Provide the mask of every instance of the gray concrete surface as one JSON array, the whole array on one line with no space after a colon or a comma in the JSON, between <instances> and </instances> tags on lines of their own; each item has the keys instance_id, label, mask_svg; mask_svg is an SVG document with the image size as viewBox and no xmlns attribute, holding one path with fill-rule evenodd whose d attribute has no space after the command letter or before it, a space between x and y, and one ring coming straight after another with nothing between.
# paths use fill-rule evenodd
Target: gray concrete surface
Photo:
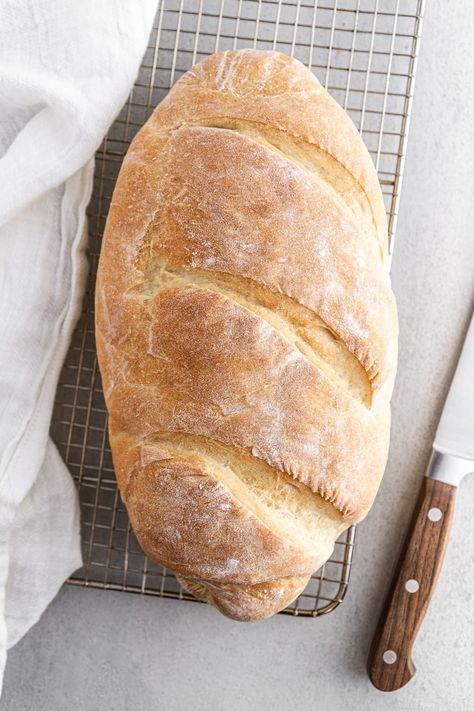
<instances>
[{"instance_id":1,"label":"gray concrete surface","mask_svg":"<svg viewBox=\"0 0 474 711\"><path fill-rule=\"evenodd\" d=\"M342 607L318 621L280 617L250 626L230 622L206 606L65 587L40 621L10 653L1 707L4 711L131 710L167 709L203 711L286 710L338 711L349 708L355 711L394 709L401 711L471 711L474 707L474 477L462 484L445 567L432 605L413 653L419 672L407 688L388 696L372 688L365 674L365 662L375 623L429 452L430 443L453 369L473 299L474 236L471 216L474 206L474 16L469 0L452 3L428 2L393 271L401 321L400 366L394 401L392 445L388 469L373 511L359 529L355 560L349 593Z\"/></svg>"}]
</instances>

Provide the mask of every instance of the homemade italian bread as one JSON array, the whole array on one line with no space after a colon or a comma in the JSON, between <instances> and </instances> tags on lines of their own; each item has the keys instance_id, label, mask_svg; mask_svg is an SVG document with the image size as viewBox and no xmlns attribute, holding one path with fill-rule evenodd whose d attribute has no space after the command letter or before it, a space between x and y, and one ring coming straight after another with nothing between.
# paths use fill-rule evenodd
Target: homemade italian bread
<instances>
[{"instance_id":1,"label":"homemade italian bread","mask_svg":"<svg viewBox=\"0 0 474 711\"><path fill-rule=\"evenodd\" d=\"M109 417L110 440L118 482L136 536L148 557L175 571L185 588L234 619L251 620L267 617L287 606L304 588L312 573L329 558L338 534L369 511L384 471L389 441L389 402L396 368L397 316L387 270L387 236L383 200L372 161L350 119L301 63L279 53L244 50L211 55L184 75L136 136L125 158L113 196L101 253L96 292L97 347Z\"/></svg>"}]
</instances>

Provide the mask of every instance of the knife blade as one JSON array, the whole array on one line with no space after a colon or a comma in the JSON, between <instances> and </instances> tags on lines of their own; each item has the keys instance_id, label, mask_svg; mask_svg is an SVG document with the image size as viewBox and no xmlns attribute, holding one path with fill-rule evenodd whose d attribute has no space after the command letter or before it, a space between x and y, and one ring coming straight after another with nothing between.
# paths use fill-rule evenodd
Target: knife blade
<instances>
[{"instance_id":1,"label":"knife blade","mask_svg":"<svg viewBox=\"0 0 474 711\"><path fill-rule=\"evenodd\" d=\"M470 323L463 347L438 426L434 441L433 448L439 452L448 454L470 460L474 460L474 315Z\"/></svg>"},{"instance_id":2,"label":"knife blade","mask_svg":"<svg viewBox=\"0 0 474 711\"><path fill-rule=\"evenodd\" d=\"M474 316L472 316L461 354L443 410L433 444L432 453L407 535L378 626L375 633L368 660L368 674L373 684L384 692L401 688L412 678L416 671L411 655L416 636L426 612L440 573L449 536L454 509L457 488L464 475L474 471Z\"/></svg>"}]
</instances>

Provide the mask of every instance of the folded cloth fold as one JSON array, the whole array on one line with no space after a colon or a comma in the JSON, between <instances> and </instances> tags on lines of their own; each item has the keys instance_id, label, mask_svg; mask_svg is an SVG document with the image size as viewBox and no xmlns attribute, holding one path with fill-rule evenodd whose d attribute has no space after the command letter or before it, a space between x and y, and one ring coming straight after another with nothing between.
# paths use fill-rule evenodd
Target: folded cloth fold
<instances>
[{"instance_id":1,"label":"folded cloth fold","mask_svg":"<svg viewBox=\"0 0 474 711\"><path fill-rule=\"evenodd\" d=\"M81 564L77 497L69 474L48 434L57 380L80 309L87 267L85 255L86 233L85 211L92 189L94 152L126 99L135 78L156 11L157 0L80 0L4 0L0 9L0 239L0 515L0 689L8 646L15 644L40 615L69 574Z\"/></svg>"}]
</instances>

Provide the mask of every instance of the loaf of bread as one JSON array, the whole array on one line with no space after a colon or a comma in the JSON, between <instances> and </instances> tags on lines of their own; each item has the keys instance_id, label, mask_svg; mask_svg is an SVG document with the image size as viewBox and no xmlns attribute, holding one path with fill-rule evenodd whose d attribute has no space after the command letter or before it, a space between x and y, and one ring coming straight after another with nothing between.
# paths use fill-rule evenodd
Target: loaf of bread
<instances>
[{"instance_id":1,"label":"loaf of bread","mask_svg":"<svg viewBox=\"0 0 474 711\"><path fill-rule=\"evenodd\" d=\"M110 439L118 483L136 535L147 556L174 571L187 590L238 621L265 618L285 607L303 590L313 572L327 560L341 531L368 513L385 467L389 440L389 404L396 366L397 316L387 268L387 235L383 199L371 159L350 119L301 63L279 53L245 50L221 52L205 59L181 78L134 139L121 168L106 225L96 288L96 326L98 355L109 416Z\"/></svg>"}]
</instances>

